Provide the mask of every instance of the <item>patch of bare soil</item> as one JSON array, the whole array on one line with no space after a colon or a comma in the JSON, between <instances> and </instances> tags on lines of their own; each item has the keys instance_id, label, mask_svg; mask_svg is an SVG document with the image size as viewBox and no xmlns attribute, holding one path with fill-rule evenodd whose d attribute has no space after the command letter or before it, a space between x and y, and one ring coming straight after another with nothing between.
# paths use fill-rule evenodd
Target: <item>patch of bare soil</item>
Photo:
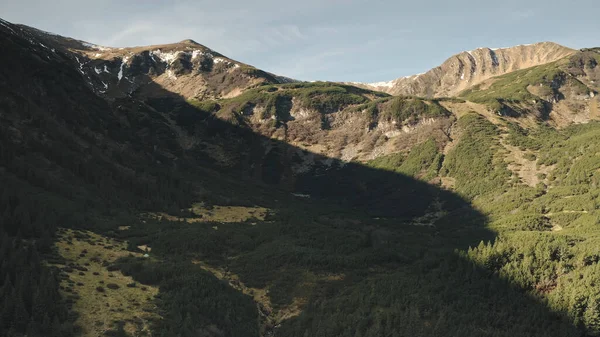
<instances>
[{"instance_id":1,"label":"patch of bare soil","mask_svg":"<svg viewBox=\"0 0 600 337\"><path fill-rule=\"evenodd\" d=\"M550 166L537 166L537 159L533 160L528 159L528 152L524 151L517 147L509 144L506 140L507 135L506 133L501 135L500 139L500 143L506 150L505 162L508 162L508 169L510 170L520 178L523 183L534 188L539 182L549 183L545 177L554 169L554 165Z\"/></svg>"},{"instance_id":2,"label":"patch of bare soil","mask_svg":"<svg viewBox=\"0 0 600 337\"><path fill-rule=\"evenodd\" d=\"M452 190L454 187L456 182L455 178L449 177L441 177L441 187L445 189Z\"/></svg>"}]
</instances>

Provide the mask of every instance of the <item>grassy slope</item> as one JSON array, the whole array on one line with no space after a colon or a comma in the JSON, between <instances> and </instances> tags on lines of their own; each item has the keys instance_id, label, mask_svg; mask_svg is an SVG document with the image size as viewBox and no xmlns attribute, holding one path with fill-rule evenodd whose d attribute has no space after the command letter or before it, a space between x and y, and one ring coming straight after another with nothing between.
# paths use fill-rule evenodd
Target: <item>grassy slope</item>
<instances>
[{"instance_id":1,"label":"grassy slope","mask_svg":"<svg viewBox=\"0 0 600 337\"><path fill-rule=\"evenodd\" d=\"M598 157L600 150L597 140L600 135L600 124L595 122L585 125L573 126L559 131L544 125L527 130L513 124L498 127L471 113L460 119L457 125L464 131L457 146L452 149L444 159L440 174L452 177L456 181L455 190L471 200L474 206L489 217L489 228L497 233L498 239L493 242L479 244L460 254L536 297L554 311L564 313L574 325L592 336L599 333L598 298L593 286L600 281L598 244L600 235L596 226L600 215L599 206L600 161ZM533 153L538 165L553 165L545 183L531 187L519 182L519 178L508 170L499 140L504 132L508 143ZM436 154L427 150L424 144L414 150L423 160L419 171L408 169L411 156L395 155L374 160L370 165L405 172L424 172Z\"/></svg>"},{"instance_id":2,"label":"grassy slope","mask_svg":"<svg viewBox=\"0 0 600 337\"><path fill-rule=\"evenodd\" d=\"M277 126L279 121L289 120L292 99L302 108L315 111L324 114L341 111L347 109L355 112L366 111L375 122L379 118L401 122L411 122L423 117L432 117L447 116L451 114L435 100L427 100L414 97L392 97L386 94L341 84L320 82L313 83L299 83L263 86L245 92L238 97L213 101L191 101L190 103L199 109L210 113L214 112L221 117L237 123L244 117L248 115L254 107L261 107L259 119L272 119L273 126Z\"/></svg>"},{"instance_id":3,"label":"grassy slope","mask_svg":"<svg viewBox=\"0 0 600 337\"><path fill-rule=\"evenodd\" d=\"M537 129L526 131L514 126L510 128L508 140L511 144L532 151L537 157L538 165L555 165L549 176L549 186L542 184L535 187L529 187L511 180L499 178L494 187L494 174L476 177L471 172L485 172L485 168L477 168L476 156L483 152L475 150L472 158L463 162L476 169L447 173L456 177L458 190L477 191L473 204L490 218L490 228L496 231L499 237L494 243L482 244L469 250L465 256L531 293L557 312L563 312L574 324L591 335L597 335L600 321L597 315L598 303L596 292L593 285L600 280L597 265L597 249L599 234L596 226L598 217L598 173L600 162L597 157L600 148L595 140L600 134L600 124L592 123L584 126L575 126L559 131L542 126ZM489 167L500 169L503 163L491 161Z\"/></svg>"},{"instance_id":4,"label":"grassy slope","mask_svg":"<svg viewBox=\"0 0 600 337\"><path fill-rule=\"evenodd\" d=\"M444 229L448 220L454 223L453 232L460 217L431 220L428 226L398 226L400 219L387 219L384 223L362 218L357 214L332 217L337 211L313 206L297 209L293 202L286 202L269 221L250 227L247 223L218 225L218 231L209 223L190 228L175 226L169 233L153 234L152 226L138 229L142 237L133 240L134 244L150 242L157 253L203 259L216 266L226 266L249 286L268 290L275 310L304 301L303 314L283 323L280 334L294 336L308 331L313 335L345 335L348 324L363 334L388 332L417 335L453 332L457 326L468 334L479 330L478 322L491 323L496 334L501 335L508 325L520 332L567 335L572 332L566 327L557 328L548 321L540 322L519 330L522 323L502 307L492 312L477 306L492 300L481 296L508 296L516 300L520 292L525 291L590 334L596 334L595 298L593 286L600 275L596 271L596 207L595 176L576 172L593 172L600 167L593 158L599 151L591 141L600 131L600 126L595 124L558 131L542 127L527 133L514 126L510 129L501 129L475 114L467 114L457 122L463 132L457 146L446 155L440 168L441 154L430 141L420 145L407 155L382 158L369 163L375 168L408 174L427 179L437 174L453 177L456 181L456 190L490 218L489 227L500 237L493 243L474 244L448 260L431 250L425 259L416 257L451 237L446 234L436 239L434 233ZM557 163L550 177L551 186L530 187L518 182L503 160L499 138L507 130L511 130L508 140L511 144L533 151L542 163ZM465 296L459 275L466 261L473 261L480 270L467 276L468 282L477 286L495 282L516 286L517 292L501 286L474 292L462 302L430 301L431 296ZM369 222L379 228L369 234L371 245L382 235L395 237L383 251L380 246L365 246L364 224ZM525 311L520 315L548 315L530 304L522 304ZM425 306L429 314L413 316L410 311ZM391 273L382 267L390 263L401 269L398 273ZM420 288L413 277L426 279L429 286ZM460 236L470 235L476 240L477 232L462 229ZM417 294L418 301L404 302L409 293ZM371 265L371 276L365 277L360 273ZM360 326L367 321L378 322L373 325ZM226 262L228 256L235 256L234 261ZM188 236L202 240L187 241ZM360 299L366 296L367 305ZM325 294L317 290L328 289ZM455 324L468 321L467 325Z\"/></svg>"},{"instance_id":5,"label":"grassy slope","mask_svg":"<svg viewBox=\"0 0 600 337\"><path fill-rule=\"evenodd\" d=\"M499 113L504 114L523 114L536 111L544 113L547 108L545 102L551 102L562 98L562 89L566 88L575 95L585 95L593 90L576 77L586 75L582 70L596 66L600 56L589 52L584 55L580 53L558 61L513 72L493 78L486 82L475 86L460 93L459 96L474 102L486 104Z\"/></svg>"}]
</instances>

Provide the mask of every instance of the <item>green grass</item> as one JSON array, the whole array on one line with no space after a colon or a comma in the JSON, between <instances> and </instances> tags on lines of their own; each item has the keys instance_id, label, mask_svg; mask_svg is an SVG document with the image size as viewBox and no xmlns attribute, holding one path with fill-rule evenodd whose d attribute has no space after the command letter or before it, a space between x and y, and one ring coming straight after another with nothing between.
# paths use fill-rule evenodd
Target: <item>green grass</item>
<instances>
[{"instance_id":1,"label":"green grass","mask_svg":"<svg viewBox=\"0 0 600 337\"><path fill-rule=\"evenodd\" d=\"M512 183L505 179L493 179L502 176L494 173L503 171L501 163L493 161L495 129L471 115L467 120L460 120L463 126L473 130L462 137L455 149L449 153L444 165L449 175L457 177L456 189L469 196L479 196L472 202L490 218L489 227L499 234L495 242L483 243L468 250L464 256L479 265L542 300L551 310L564 313L572 324L591 336L599 335L600 317L597 313L599 302L595 284L600 281L600 260L597 250L600 240L600 233L597 226L599 220L600 196L598 173L600 167L598 138L600 130L600 123L572 126L563 130L557 130L544 126L526 130L510 124L508 142L532 153L544 164L556 166L550 174L550 188L539 186L535 188ZM454 163L470 163L462 168ZM488 172L485 176L480 176L475 172Z\"/></svg>"},{"instance_id":2,"label":"green grass","mask_svg":"<svg viewBox=\"0 0 600 337\"><path fill-rule=\"evenodd\" d=\"M387 117L397 121L405 121L412 117L415 119L419 117L436 117L449 116L450 112L444 108L436 101L426 101L422 99L416 98L396 97L381 111L380 115L383 117Z\"/></svg>"},{"instance_id":3,"label":"green grass","mask_svg":"<svg viewBox=\"0 0 600 337\"><path fill-rule=\"evenodd\" d=\"M395 172L422 179L427 181L436 176L439 170L443 156L439 151L435 142L431 139L426 141L413 147L408 154L398 153L379 157L366 163L370 167Z\"/></svg>"},{"instance_id":4,"label":"green grass","mask_svg":"<svg viewBox=\"0 0 600 337\"><path fill-rule=\"evenodd\" d=\"M292 98L302 108L314 110L324 114L330 113L371 101L372 97L379 98L386 97L386 94L371 91L351 86L325 82L317 82L313 83L295 83L276 85L265 85L254 89L248 90L236 97L228 99L222 99L215 102L207 102L191 101L190 103L203 111L217 112L222 114L245 115L256 105L264 108L261 119L275 117L279 120L289 119Z\"/></svg>"},{"instance_id":5,"label":"green grass","mask_svg":"<svg viewBox=\"0 0 600 337\"><path fill-rule=\"evenodd\" d=\"M545 107L543 101L549 101L561 95L557 88L566 85L577 94L586 94L589 90L586 85L570 75L564 68L561 60L551 63L537 66L512 72L493 78L490 86L484 89L482 84L474 86L460 93L459 96L467 100L488 105L495 111L506 114L510 111L524 113L527 109L545 112ZM535 94L529 91L530 86Z\"/></svg>"},{"instance_id":6,"label":"green grass","mask_svg":"<svg viewBox=\"0 0 600 337\"><path fill-rule=\"evenodd\" d=\"M528 91L527 87L531 85L540 85L550 87L553 81L558 80L566 75L556 62L538 66L516 71L503 75L494 78L493 84L488 88L482 90L480 85L475 86L460 93L460 96L468 100L481 103L489 103L500 100L512 101L517 102L534 100L538 98Z\"/></svg>"},{"instance_id":7,"label":"green grass","mask_svg":"<svg viewBox=\"0 0 600 337\"><path fill-rule=\"evenodd\" d=\"M381 119L411 124L422 118L449 117L452 113L439 104L439 100L430 100L414 97L392 97L386 94L346 85L326 82L315 82L313 83L296 83L277 85L266 85L246 91L237 97L206 102L193 101L189 102L203 112L214 112L222 116L229 116L229 120L235 120L247 115L256 107L261 107L261 119L273 118L277 121L284 121L289 119L292 100L299 107L325 114L346 110L357 113L365 111L369 119L374 123Z\"/></svg>"},{"instance_id":8,"label":"green grass","mask_svg":"<svg viewBox=\"0 0 600 337\"><path fill-rule=\"evenodd\" d=\"M74 301L73 309L78 315L75 325L81 327L81 336L96 336L104 331L118 331L120 326L131 335L142 334L149 329L151 323L161 318L154 300L159 291L157 287L137 285L131 277L124 276L120 271L108 269L108 264L116 261L120 257L133 256L133 253L127 251L124 243L86 231L76 232L72 230L61 230L60 234L62 239L56 243L58 253L65 259L63 268L67 275L61 283L63 295Z\"/></svg>"},{"instance_id":9,"label":"green grass","mask_svg":"<svg viewBox=\"0 0 600 337\"><path fill-rule=\"evenodd\" d=\"M458 126L463 133L457 145L447 154L442 167L442 174L455 178L457 186L456 190L462 195L470 199L490 192L501 193L506 187L510 174L503 159L497 155L499 144L497 139L499 130L493 124L477 114L471 113L465 115L458 120Z\"/></svg>"}]
</instances>

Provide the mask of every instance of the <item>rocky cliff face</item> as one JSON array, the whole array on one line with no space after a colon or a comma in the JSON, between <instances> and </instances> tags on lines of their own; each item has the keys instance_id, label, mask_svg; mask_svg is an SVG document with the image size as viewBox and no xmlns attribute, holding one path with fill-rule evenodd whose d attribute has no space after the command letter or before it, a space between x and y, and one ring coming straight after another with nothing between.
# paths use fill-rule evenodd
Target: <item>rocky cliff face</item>
<instances>
[{"instance_id":1,"label":"rocky cliff face","mask_svg":"<svg viewBox=\"0 0 600 337\"><path fill-rule=\"evenodd\" d=\"M556 61L574 53L576 51L548 41L529 45L522 45L509 48L481 48L460 53L451 57L441 65L423 74L400 78L391 81L362 85L367 87L394 95L413 95L425 97L446 97L453 96L464 90L492 77L527 68Z\"/></svg>"}]
</instances>

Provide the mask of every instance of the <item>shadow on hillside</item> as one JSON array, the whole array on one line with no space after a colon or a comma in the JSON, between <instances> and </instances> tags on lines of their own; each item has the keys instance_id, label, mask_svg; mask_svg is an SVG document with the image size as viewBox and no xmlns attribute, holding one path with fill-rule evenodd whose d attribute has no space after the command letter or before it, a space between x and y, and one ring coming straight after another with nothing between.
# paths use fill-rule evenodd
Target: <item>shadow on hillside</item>
<instances>
[{"instance_id":1,"label":"shadow on hillside","mask_svg":"<svg viewBox=\"0 0 600 337\"><path fill-rule=\"evenodd\" d=\"M238 125L223 121L186 103L183 99L156 86L152 91L162 99L142 99L163 117L168 116L191 136L203 140L181 153L172 141L174 133L161 122L159 130L149 126L143 127L147 148L158 146L154 151L160 161L167 165L169 157L160 153L179 153L180 159L170 162L198 179L207 192L204 200L234 204L259 204L273 209L277 214L267 223L249 227L219 225L219 231L207 231L201 228L187 228L179 234L145 235L141 240L151 244L156 251L169 255L196 255L238 274L246 285L261 288L269 286L271 299L275 310L285 308L301 298L308 300L301 314L266 328L267 333L281 336L576 336L578 332L562 316L503 279L474 264L457 251L495 239L495 233L486 228L486 218L458 195L404 175L312 154L283 142L255 134L238 119ZM292 166L308 155L313 157L314 167L297 177L292 174ZM214 150L230 159L226 165L214 159ZM199 177L197 168L208 168ZM303 194L297 198L291 192Z\"/></svg>"},{"instance_id":2,"label":"shadow on hillside","mask_svg":"<svg viewBox=\"0 0 600 337\"><path fill-rule=\"evenodd\" d=\"M127 99L116 100L111 108L88 89L87 81L76 71L79 65L64 55L44 51L49 59L22 47L28 43L12 37L16 45L3 40L6 52L1 55L5 65L0 71L2 98L0 117L6 118L0 136L1 175L16 174L16 180L34 185L36 194L44 190L60 196L55 208L72 201L72 214L90 212L101 200L110 211L119 207L140 207L135 198L145 198L144 208L156 208L175 195L186 201L174 176L189 178L202 200L216 204L262 205L275 211L269 220L256 224L213 224L218 227L170 223L150 224L126 232L132 243L148 243L157 255L174 258L168 262L198 257L238 274L247 286L259 288L269 287L269 296L275 311L293 306L300 297L304 311L282 322L274 313L262 312L274 320L265 323L265 332L279 336L574 336L574 328L533 298L455 252L496 236L485 227L486 219L458 195L406 176L311 154L286 143L258 135L243 125L243 119L235 126L194 107L154 83L144 91L162 99L146 100L140 92L132 92L133 97L145 101L147 105ZM230 303L207 291L216 300L197 299L222 319L216 323L223 332L236 325L242 326L235 311L219 306L223 303L239 304L235 295ZM292 167L308 155L317 165L299 177L292 175ZM38 223L55 222L62 227L86 222L83 217L67 222L60 217L52 221L41 211ZM171 288L209 289L206 283L184 282L178 279ZM167 332L177 331L182 320L167 321ZM212 316L183 308L186 315ZM201 332L191 330L181 336L198 336ZM295 197L291 192L309 194L311 198ZM189 300L189 293L182 292L178 299ZM139 83L151 82L149 78L137 78ZM15 233L26 228L14 226Z\"/></svg>"}]
</instances>

